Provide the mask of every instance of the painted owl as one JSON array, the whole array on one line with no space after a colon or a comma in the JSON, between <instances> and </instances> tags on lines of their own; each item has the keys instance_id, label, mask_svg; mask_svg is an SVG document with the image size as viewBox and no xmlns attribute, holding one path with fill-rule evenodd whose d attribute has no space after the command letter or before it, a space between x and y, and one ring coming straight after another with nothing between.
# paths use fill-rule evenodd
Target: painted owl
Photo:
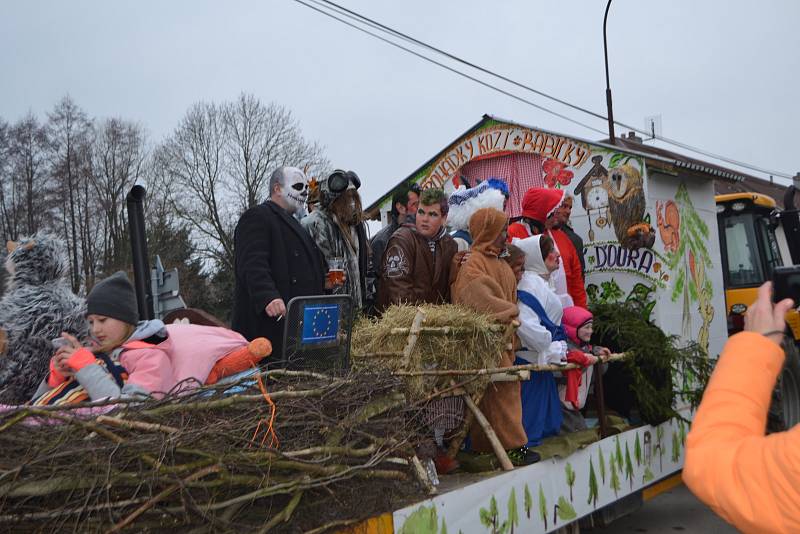
<instances>
[{"instance_id":1,"label":"painted owl","mask_svg":"<svg viewBox=\"0 0 800 534\"><path fill-rule=\"evenodd\" d=\"M630 164L626 164L610 170L606 186L608 190L608 213L618 241L628 248L639 248L635 245L645 246L651 236L654 238L654 231L645 220L646 200L640 171ZM642 236L643 231L648 235ZM632 228L636 232L631 232Z\"/></svg>"}]
</instances>

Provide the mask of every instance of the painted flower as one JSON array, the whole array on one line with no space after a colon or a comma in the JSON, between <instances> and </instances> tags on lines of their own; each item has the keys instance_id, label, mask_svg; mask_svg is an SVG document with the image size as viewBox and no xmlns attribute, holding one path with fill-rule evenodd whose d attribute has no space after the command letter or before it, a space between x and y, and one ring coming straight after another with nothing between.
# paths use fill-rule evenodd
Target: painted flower
<instances>
[{"instance_id":1,"label":"painted flower","mask_svg":"<svg viewBox=\"0 0 800 534\"><path fill-rule=\"evenodd\" d=\"M545 173L544 182L549 187L555 187L557 183L563 186L569 185L574 176L573 172L565 169L566 164L552 159L546 159L543 164L543 169Z\"/></svg>"}]
</instances>

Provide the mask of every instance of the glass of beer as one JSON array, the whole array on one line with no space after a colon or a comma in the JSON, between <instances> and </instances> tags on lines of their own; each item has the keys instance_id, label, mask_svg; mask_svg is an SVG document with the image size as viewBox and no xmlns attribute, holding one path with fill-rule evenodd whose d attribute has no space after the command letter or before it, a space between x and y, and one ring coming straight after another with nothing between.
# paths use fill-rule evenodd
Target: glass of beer
<instances>
[{"instance_id":1,"label":"glass of beer","mask_svg":"<svg viewBox=\"0 0 800 534\"><path fill-rule=\"evenodd\" d=\"M344 262L344 258L338 257L333 257L328 260L328 265L329 269L327 275L327 280L329 284L335 288L337 288L343 285L345 280Z\"/></svg>"}]
</instances>

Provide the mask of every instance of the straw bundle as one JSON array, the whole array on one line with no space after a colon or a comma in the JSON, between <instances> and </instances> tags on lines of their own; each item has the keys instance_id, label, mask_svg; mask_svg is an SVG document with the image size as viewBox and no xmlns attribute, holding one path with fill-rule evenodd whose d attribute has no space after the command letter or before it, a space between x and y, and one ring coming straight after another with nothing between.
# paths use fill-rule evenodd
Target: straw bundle
<instances>
[{"instance_id":1,"label":"straw bundle","mask_svg":"<svg viewBox=\"0 0 800 534\"><path fill-rule=\"evenodd\" d=\"M419 306L399 305L389 307L379 319L361 319L354 326L352 337L352 359L354 367L368 369L384 368L392 371L472 369L492 368L496 367L509 340L507 327L494 322L492 318L461 306L449 305L423 305ZM446 377L408 376L405 381L409 398L418 399L449 386L449 379ZM424 316L413 349L407 354L403 353L409 344L409 336L414 326L414 320L420 310ZM470 392L482 390L488 377L477 377L466 386Z\"/></svg>"}]
</instances>

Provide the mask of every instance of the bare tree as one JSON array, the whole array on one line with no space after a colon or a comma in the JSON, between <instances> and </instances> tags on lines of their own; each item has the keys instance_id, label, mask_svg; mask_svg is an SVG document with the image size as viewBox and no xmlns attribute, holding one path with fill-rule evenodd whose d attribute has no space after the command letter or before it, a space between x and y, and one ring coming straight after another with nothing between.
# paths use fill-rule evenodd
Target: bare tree
<instances>
[{"instance_id":1,"label":"bare tree","mask_svg":"<svg viewBox=\"0 0 800 534\"><path fill-rule=\"evenodd\" d=\"M233 232L236 222L243 211L266 199L268 178L273 169L284 164L320 170L329 166L320 144L305 141L297 123L287 109L275 104L265 105L252 95L242 94L236 101L219 106L206 103L195 104L187 113L174 133L155 153L156 167L176 185L171 196L172 204L178 216L190 224L200 253L213 260L223 269L231 269L233 265Z\"/></svg>"},{"instance_id":2,"label":"bare tree","mask_svg":"<svg viewBox=\"0 0 800 534\"><path fill-rule=\"evenodd\" d=\"M142 126L116 118L105 121L98 126L92 153L92 183L93 192L101 209L102 221L98 221L98 227L102 228L100 261L106 270L121 268L120 259L130 257L125 249L127 244L127 234L125 210L125 197L129 189L143 177L146 154L145 144L146 140Z\"/></svg>"},{"instance_id":3,"label":"bare tree","mask_svg":"<svg viewBox=\"0 0 800 534\"><path fill-rule=\"evenodd\" d=\"M18 196L23 212L22 221L23 231L26 235L31 235L38 231L44 222L47 209L47 199L48 195L47 186L46 163L48 144L47 132L34 115L30 112L9 129L9 153L8 157L10 168L11 180L19 186L21 190Z\"/></svg>"},{"instance_id":4,"label":"bare tree","mask_svg":"<svg viewBox=\"0 0 800 534\"><path fill-rule=\"evenodd\" d=\"M171 137L156 151L157 165L175 185L172 204L178 216L188 222L199 243L199 250L207 256L230 267L233 259L233 221L232 196L226 174L225 143L226 129L220 108L216 104L199 103L192 106Z\"/></svg>"},{"instance_id":5,"label":"bare tree","mask_svg":"<svg viewBox=\"0 0 800 534\"><path fill-rule=\"evenodd\" d=\"M17 204L16 199L16 184L13 178L9 161L10 148L9 143L9 127L7 123L4 119L0 118L0 232L2 232L3 241L16 239L18 235Z\"/></svg>"},{"instance_id":6,"label":"bare tree","mask_svg":"<svg viewBox=\"0 0 800 534\"><path fill-rule=\"evenodd\" d=\"M90 207L78 205L80 191L82 191L81 180L86 174L81 172L89 159L92 124L84 111L79 108L69 96L65 96L48 116L48 131L51 142L51 173L59 185L62 220L70 256L72 288L76 293L81 285L81 267L79 259L79 250L83 244L79 231L82 211Z\"/></svg>"},{"instance_id":7,"label":"bare tree","mask_svg":"<svg viewBox=\"0 0 800 534\"><path fill-rule=\"evenodd\" d=\"M326 167L328 163L323 154L323 149L318 143L309 143L303 139L299 126L292 116L291 112L284 107L273 103L265 105L252 95L243 93L236 100L223 106L224 118L229 135L225 146L230 165L231 180L242 212L264 200L268 195L267 186L270 173L277 167L285 165L312 168Z\"/></svg>"}]
</instances>

